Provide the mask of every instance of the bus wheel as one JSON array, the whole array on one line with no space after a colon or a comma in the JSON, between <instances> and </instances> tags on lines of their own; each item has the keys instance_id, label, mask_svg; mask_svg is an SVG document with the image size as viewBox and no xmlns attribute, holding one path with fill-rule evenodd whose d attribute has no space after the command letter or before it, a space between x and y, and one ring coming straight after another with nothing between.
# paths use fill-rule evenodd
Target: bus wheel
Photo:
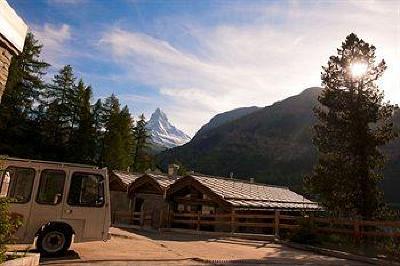
<instances>
[{"instance_id":1,"label":"bus wheel","mask_svg":"<svg viewBox=\"0 0 400 266\"><path fill-rule=\"evenodd\" d=\"M48 227L43 230L38 236L36 246L40 253L45 256L59 256L64 255L69 248L71 244L72 238L72 233L66 231L61 228L55 227Z\"/></svg>"}]
</instances>

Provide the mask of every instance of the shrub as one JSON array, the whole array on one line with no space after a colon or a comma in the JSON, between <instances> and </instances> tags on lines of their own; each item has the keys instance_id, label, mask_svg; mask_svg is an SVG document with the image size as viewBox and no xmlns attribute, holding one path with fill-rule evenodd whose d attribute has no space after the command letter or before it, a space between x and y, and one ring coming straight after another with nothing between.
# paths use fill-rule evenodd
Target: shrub
<instances>
[{"instance_id":1,"label":"shrub","mask_svg":"<svg viewBox=\"0 0 400 266\"><path fill-rule=\"evenodd\" d=\"M0 265L6 259L5 255L6 249L5 245L11 243L11 237L17 230L22 224L22 220L20 215L11 213L9 211L9 205L10 199L4 198L0 198ZM0 156L0 177L3 173L3 168L1 163L4 158L3 156ZM1 188L1 183L0 186Z\"/></svg>"},{"instance_id":2,"label":"shrub","mask_svg":"<svg viewBox=\"0 0 400 266\"><path fill-rule=\"evenodd\" d=\"M308 218L310 217L305 217L299 220L299 226L300 226L293 234L290 238L291 241L303 244L307 244L311 245L320 243L320 240L316 232L314 223Z\"/></svg>"}]
</instances>

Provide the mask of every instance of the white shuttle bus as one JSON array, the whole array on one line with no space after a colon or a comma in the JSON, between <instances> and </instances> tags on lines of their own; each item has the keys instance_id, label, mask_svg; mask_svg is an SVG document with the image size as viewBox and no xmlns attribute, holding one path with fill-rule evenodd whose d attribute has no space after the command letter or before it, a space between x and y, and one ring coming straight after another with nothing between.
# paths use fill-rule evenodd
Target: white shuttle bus
<instances>
[{"instance_id":1,"label":"white shuttle bus","mask_svg":"<svg viewBox=\"0 0 400 266\"><path fill-rule=\"evenodd\" d=\"M10 213L22 217L23 224L15 235L15 243L28 244L33 243L36 237L36 247L42 254L54 256L62 255L71 245L72 239L76 242L96 241L109 239L110 213L110 201L109 182L106 168L102 169L92 166L77 164L19 159L15 158L0 159L0 169L2 169L0 177L0 197L7 197L11 199L10 208Z\"/></svg>"}]
</instances>

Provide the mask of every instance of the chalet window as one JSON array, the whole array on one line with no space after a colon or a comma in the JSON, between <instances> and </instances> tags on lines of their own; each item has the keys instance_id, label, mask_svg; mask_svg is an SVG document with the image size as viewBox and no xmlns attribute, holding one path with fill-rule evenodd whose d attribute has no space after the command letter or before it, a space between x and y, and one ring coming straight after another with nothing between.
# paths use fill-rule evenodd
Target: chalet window
<instances>
[{"instance_id":1,"label":"chalet window","mask_svg":"<svg viewBox=\"0 0 400 266\"><path fill-rule=\"evenodd\" d=\"M204 214L215 214L215 207L213 206L203 205L202 208L201 213Z\"/></svg>"},{"instance_id":2,"label":"chalet window","mask_svg":"<svg viewBox=\"0 0 400 266\"><path fill-rule=\"evenodd\" d=\"M55 205L60 203L62 199L64 187L65 179L66 176L64 171L56 170L44 170L41 174L39 188L37 198L37 202L41 204L46 204Z\"/></svg>"},{"instance_id":3,"label":"chalet window","mask_svg":"<svg viewBox=\"0 0 400 266\"><path fill-rule=\"evenodd\" d=\"M200 207L202 206L199 205L189 205L191 206L187 206L189 207L189 211L192 212L196 212L200 211Z\"/></svg>"},{"instance_id":4,"label":"chalet window","mask_svg":"<svg viewBox=\"0 0 400 266\"><path fill-rule=\"evenodd\" d=\"M185 205L183 204L178 204L177 209L179 212L184 212L185 210Z\"/></svg>"}]
</instances>

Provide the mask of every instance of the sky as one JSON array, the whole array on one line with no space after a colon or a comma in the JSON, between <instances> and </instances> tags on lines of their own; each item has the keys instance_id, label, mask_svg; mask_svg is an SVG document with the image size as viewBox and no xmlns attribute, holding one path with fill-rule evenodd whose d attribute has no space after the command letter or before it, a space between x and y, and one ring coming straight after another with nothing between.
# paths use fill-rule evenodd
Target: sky
<instances>
[{"instance_id":1,"label":"sky","mask_svg":"<svg viewBox=\"0 0 400 266\"><path fill-rule=\"evenodd\" d=\"M193 136L198 129L216 114L243 106L265 106L299 93L307 88L320 85L321 66L326 65L330 56L335 54L347 35L353 32L366 41L376 46L378 59L385 59L388 69L379 82L388 101L400 104L400 1L341 0L333 1L256 1L219 1L196 0L190 1L129 0L7 0L10 4L25 21L43 45L43 58L53 66L48 71L48 80L58 69L67 64L72 65L76 75L94 88L94 99L115 93L123 104L127 104L136 117L143 112L148 118L158 106L166 113L173 124Z\"/></svg>"}]
</instances>

